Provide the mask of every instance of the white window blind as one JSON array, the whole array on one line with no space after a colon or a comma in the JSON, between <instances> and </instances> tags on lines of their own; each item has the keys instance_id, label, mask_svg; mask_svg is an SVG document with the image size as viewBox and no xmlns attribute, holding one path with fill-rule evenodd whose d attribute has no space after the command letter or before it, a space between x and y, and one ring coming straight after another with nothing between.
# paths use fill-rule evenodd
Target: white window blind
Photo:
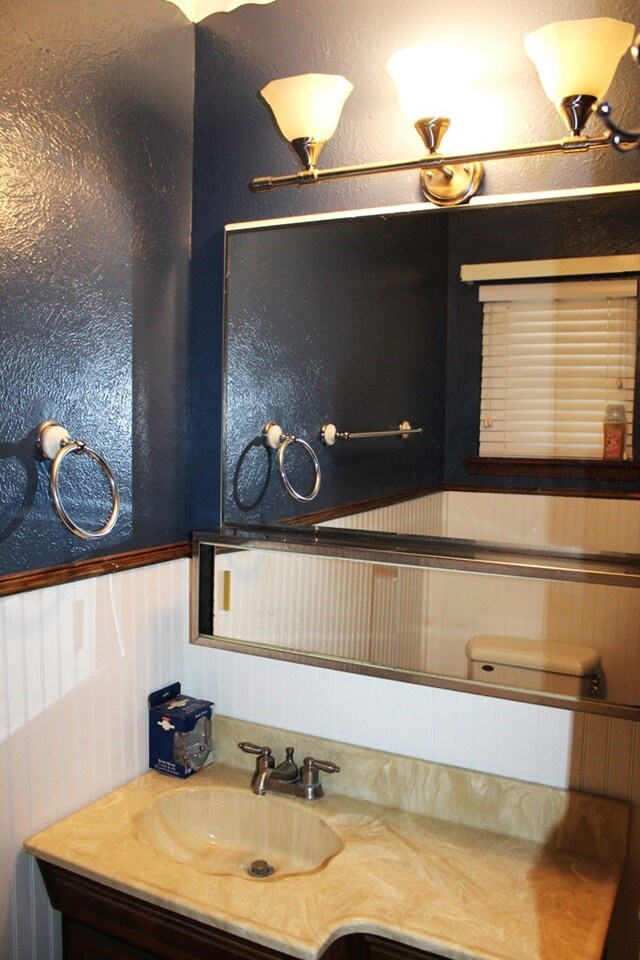
<instances>
[{"instance_id":1,"label":"white window blind","mask_svg":"<svg viewBox=\"0 0 640 960\"><path fill-rule=\"evenodd\" d=\"M627 424L626 443L627 458L631 459L633 409L637 346L638 302L636 278L480 286L478 294L483 305L483 348L479 456L600 458L603 454L603 421L607 404L624 404Z\"/></svg>"}]
</instances>

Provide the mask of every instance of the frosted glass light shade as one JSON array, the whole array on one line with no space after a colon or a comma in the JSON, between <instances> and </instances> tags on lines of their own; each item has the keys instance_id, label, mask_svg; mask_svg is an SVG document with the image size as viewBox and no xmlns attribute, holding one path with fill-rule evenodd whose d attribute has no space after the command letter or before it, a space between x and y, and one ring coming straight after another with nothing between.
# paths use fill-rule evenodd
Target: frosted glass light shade
<instances>
[{"instance_id":1,"label":"frosted glass light shade","mask_svg":"<svg viewBox=\"0 0 640 960\"><path fill-rule=\"evenodd\" d=\"M179 7L188 19L195 23L199 22L215 12L230 12L240 6L249 2L259 4L263 4L273 2L273 0L168 0Z\"/></svg>"},{"instance_id":2,"label":"frosted glass light shade","mask_svg":"<svg viewBox=\"0 0 640 960\"><path fill-rule=\"evenodd\" d=\"M411 123L430 117L451 117L456 111L455 106L456 100L468 79L464 70L459 70L460 53L455 48L439 44L422 44L393 52L387 64L387 70L395 82L402 110Z\"/></svg>"},{"instance_id":3,"label":"frosted glass light shade","mask_svg":"<svg viewBox=\"0 0 640 960\"><path fill-rule=\"evenodd\" d=\"M334 133L340 118L344 104L354 86L342 76L321 74L306 74L271 81L259 92L270 107L282 134L290 142L300 138L310 138L322 142L328 140Z\"/></svg>"},{"instance_id":4,"label":"frosted glass light shade","mask_svg":"<svg viewBox=\"0 0 640 960\"><path fill-rule=\"evenodd\" d=\"M524 40L526 52L537 68L546 95L555 104L559 104L564 98L579 95L594 96L598 101L604 96L612 80L621 57L630 46L634 36L635 28L633 24L608 18L594 18L581 20L555 22L527 35Z\"/></svg>"}]
</instances>

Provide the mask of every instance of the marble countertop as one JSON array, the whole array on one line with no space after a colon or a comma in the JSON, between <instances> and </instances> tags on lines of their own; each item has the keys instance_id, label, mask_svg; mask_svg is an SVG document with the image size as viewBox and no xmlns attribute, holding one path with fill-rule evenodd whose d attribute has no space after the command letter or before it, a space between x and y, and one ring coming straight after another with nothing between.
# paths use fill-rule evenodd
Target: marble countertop
<instances>
[{"instance_id":1,"label":"marble countertop","mask_svg":"<svg viewBox=\"0 0 640 960\"><path fill-rule=\"evenodd\" d=\"M210 874L160 855L143 838L135 819L164 793L183 790L249 789L252 758L233 754L233 738L273 742L275 733L229 720L216 762L185 781L150 771L24 842L30 854L141 899L304 960L314 960L336 939L347 933L368 932L460 960L600 960L623 863L628 811L625 803L499 778L301 737L303 750L337 761L348 772L341 786L353 794L339 793L341 774L324 777L327 795L317 803L271 794L254 802L281 806L283 818L291 804L300 804L331 827L344 846L321 870L296 876L274 876L266 880Z\"/></svg>"}]
</instances>

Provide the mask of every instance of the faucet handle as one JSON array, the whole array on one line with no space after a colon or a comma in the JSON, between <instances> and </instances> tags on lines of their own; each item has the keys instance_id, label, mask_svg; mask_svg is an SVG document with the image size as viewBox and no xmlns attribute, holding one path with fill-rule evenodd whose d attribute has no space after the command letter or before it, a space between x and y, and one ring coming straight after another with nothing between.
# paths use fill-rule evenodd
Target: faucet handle
<instances>
[{"instance_id":1,"label":"faucet handle","mask_svg":"<svg viewBox=\"0 0 640 960\"><path fill-rule=\"evenodd\" d=\"M324 794L323 788L320 782L319 771L323 771L329 773L336 773L340 771L340 767L333 762L317 760L309 756L304 759L302 767L300 769L300 781L303 787L306 799L313 800L321 798Z\"/></svg>"},{"instance_id":2,"label":"faucet handle","mask_svg":"<svg viewBox=\"0 0 640 960\"><path fill-rule=\"evenodd\" d=\"M238 743L238 747L244 752L257 756L256 769L258 771L262 769L273 768L275 764L271 748L267 746L261 746L245 741Z\"/></svg>"},{"instance_id":3,"label":"faucet handle","mask_svg":"<svg viewBox=\"0 0 640 960\"><path fill-rule=\"evenodd\" d=\"M310 778L304 782L316 781L318 776L318 771L330 773L335 773L340 772L340 767L331 761L323 761L310 757L306 757L303 763L302 774Z\"/></svg>"},{"instance_id":4,"label":"faucet handle","mask_svg":"<svg viewBox=\"0 0 640 960\"><path fill-rule=\"evenodd\" d=\"M251 782L252 788L254 792L261 796L267 791L265 778L273 771L275 764L271 748L267 746L260 746L247 741L243 741L237 744L243 752L256 755L257 759Z\"/></svg>"},{"instance_id":5,"label":"faucet handle","mask_svg":"<svg viewBox=\"0 0 640 960\"><path fill-rule=\"evenodd\" d=\"M272 752L271 748L267 746L260 746L247 741L238 742L238 746L242 751L253 755L270 756Z\"/></svg>"}]
</instances>

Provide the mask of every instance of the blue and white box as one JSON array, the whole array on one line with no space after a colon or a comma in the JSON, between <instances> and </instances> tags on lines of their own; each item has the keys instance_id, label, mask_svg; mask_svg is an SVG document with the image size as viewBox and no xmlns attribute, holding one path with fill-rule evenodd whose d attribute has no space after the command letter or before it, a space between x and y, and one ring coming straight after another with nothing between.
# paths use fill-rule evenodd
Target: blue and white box
<instances>
[{"instance_id":1,"label":"blue and white box","mask_svg":"<svg viewBox=\"0 0 640 960\"><path fill-rule=\"evenodd\" d=\"M180 681L152 693L148 697L149 715L149 766L161 772L182 778L186 778L213 761L212 742L212 730L213 702L195 698L182 694Z\"/></svg>"}]
</instances>

